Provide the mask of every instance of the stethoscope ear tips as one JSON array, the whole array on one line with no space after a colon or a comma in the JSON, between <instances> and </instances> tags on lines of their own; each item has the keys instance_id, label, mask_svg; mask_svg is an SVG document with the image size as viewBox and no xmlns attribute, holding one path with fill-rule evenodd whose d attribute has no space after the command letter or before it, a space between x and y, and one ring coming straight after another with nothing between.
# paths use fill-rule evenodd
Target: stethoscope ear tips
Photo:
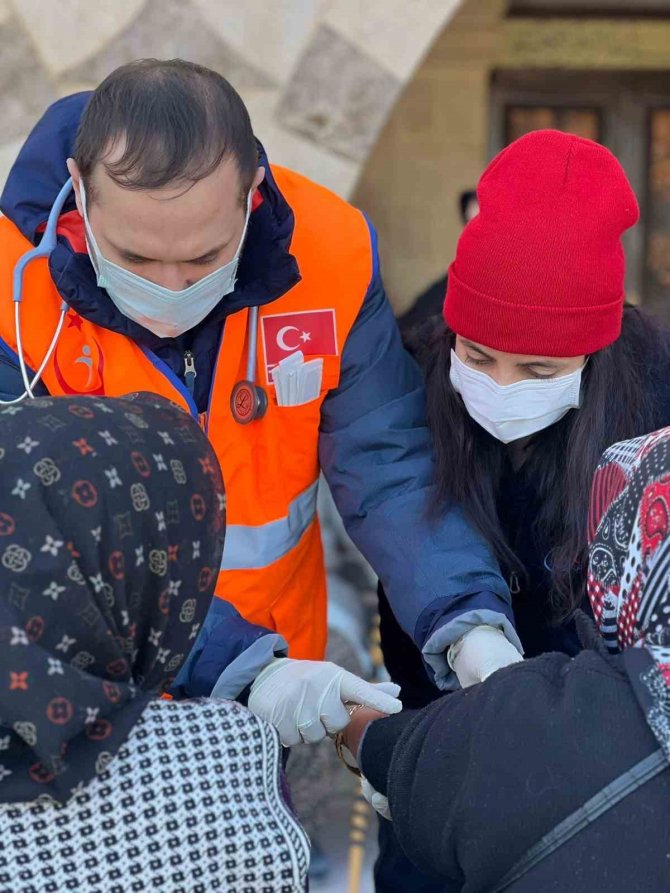
<instances>
[{"instance_id":1,"label":"stethoscope ear tips","mask_svg":"<svg viewBox=\"0 0 670 893\"><path fill-rule=\"evenodd\" d=\"M268 401L267 395L263 387L252 382L245 380L237 383L233 389L230 400L230 406L233 417L238 424L245 425L262 418L267 411Z\"/></svg>"}]
</instances>

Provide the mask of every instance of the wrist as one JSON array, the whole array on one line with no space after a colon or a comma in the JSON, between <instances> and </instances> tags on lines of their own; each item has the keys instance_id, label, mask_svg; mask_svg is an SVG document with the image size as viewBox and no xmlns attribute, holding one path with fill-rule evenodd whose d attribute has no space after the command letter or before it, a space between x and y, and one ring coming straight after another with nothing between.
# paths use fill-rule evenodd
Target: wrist
<instances>
[{"instance_id":1,"label":"wrist","mask_svg":"<svg viewBox=\"0 0 670 893\"><path fill-rule=\"evenodd\" d=\"M349 724L342 732L342 743L355 759L358 761L360 747L366 730L370 723L380 719L386 718L386 714L367 708L363 708L354 713Z\"/></svg>"}]
</instances>

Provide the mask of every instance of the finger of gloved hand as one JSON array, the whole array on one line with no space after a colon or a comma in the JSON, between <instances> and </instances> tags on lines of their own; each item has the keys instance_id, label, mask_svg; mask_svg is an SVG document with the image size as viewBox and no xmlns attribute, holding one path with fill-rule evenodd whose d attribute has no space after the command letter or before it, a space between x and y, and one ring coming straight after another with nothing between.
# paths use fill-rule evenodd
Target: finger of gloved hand
<instances>
[{"instance_id":1,"label":"finger of gloved hand","mask_svg":"<svg viewBox=\"0 0 670 893\"><path fill-rule=\"evenodd\" d=\"M329 734L334 734L347 727L351 718L347 709L339 697L336 700L325 703L321 706L320 718L323 725Z\"/></svg>"},{"instance_id":2,"label":"finger of gloved hand","mask_svg":"<svg viewBox=\"0 0 670 893\"><path fill-rule=\"evenodd\" d=\"M481 668L481 681L484 682L494 673L501 669L523 661L523 656L518 653L515 654L510 653L507 657L496 661L486 665Z\"/></svg>"},{"instance_id":3,"label":"finger of gloved hand","mask_svg":"<svg viewBox=\"0 0 670 893\"><path fill-rule=\"evenodd\" d=\"M281 743L284 747L289 748L302 743L302 739L297 725L288 722L286 723L281 723L275 727L279 733Z\"/></svg>"},{"instance_id":4,"label":"finger of gloved hand","mask_svg":"<svg viewBox=\"0 0 670 893\"><path fill-rule=\"evenodd\" d=\"M379 793L375 793L372 798L372 805L376 812L388 821L392 821L392 819L389 802L387 798Z\"/></svg>"},{"instance_id":5,"label":"finger of gloved hand","mask_svg":"<svg viewBox=\"0 0 670 893\"><path fill-rule=\"evenodd\" d=\"M360 704L386 714L392 714L399 713L402 709L402 704L398 699L380 689L378 685L369 683L349 672L345 672L341 678L340 689L340 696L342 700Z\"/></svg>"},{"instance_id":6,"label":"finger of gloved hand","mask_svg":"<svg viewBox=\"0 0 670 893\"><path fill-rule=\"evenodd\" d=\"M483 681L496 671L523 659L521 654L500 629L482 625L471 629L453 648L450 663L456 674L462 687L466 687Z\"/></svg>"},{"instance_id":7,"label":"finger of gloved hand","mask_svg":"<svg viewBox=\"0 0 670 893\"><path fill-rule=\"evenodd\" d=\"M312 744L317 743L326 737L326 729L320 719L312 718L303 721L299 721L297 727L301 740L307 744Z\"/></svg>"},{"instance_id":8,"label":"finger of gloved hand","mask_svg":"<svg viewBox=\"0 0 670 893\"><path fill-rule=\"evenodd\" d=\"M378 690L390 695L395 698L399 697L401 690L401 686L395 683L390 681L386 682L376 683Z\"/></svg>"},{"instance_id":9,"label":"finger of gloved hand","mask_svg":"<svg viewBox=\"0 0 670 893\"><path fill-rule=\"evenodd\" d=\"M361 782L362 793L366 801L384 818L391 822L391 816L388 799L376 791L365 777L362 777Z\"/></svg>"}]
</instances>

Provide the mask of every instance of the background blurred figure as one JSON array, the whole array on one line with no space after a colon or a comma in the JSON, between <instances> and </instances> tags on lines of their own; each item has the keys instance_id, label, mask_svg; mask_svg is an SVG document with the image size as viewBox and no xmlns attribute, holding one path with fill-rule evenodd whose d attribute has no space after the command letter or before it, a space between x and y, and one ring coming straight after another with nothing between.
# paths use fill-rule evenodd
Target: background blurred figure
<instances>
[{"instance_id":1,"label":"background blurred figure","mask_svg":"<svg viewBox=\"0 0 670 893\"><path fill-rule=\"evenodd\" d=\"M435 282L418 297L412 307L401 316L398 321L403 337L415 327L429 318L441 314L447 287L447 273ZM459 195L459 207L462 224L466 226L479 212L479 206L476 191L468 190Z\"/></svg>"}]
</instances>

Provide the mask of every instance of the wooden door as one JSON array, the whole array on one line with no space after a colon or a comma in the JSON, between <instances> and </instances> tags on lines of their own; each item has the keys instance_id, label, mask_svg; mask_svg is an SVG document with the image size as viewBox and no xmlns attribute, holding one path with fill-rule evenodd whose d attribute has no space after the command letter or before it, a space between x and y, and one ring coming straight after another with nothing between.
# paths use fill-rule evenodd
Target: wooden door
<instances>
[{"instance_id":1,"label":"wooden door","mask_svg":"<svg viewBox=\"0 0 670 893\"><path fill-rule=\"evenodd\" d=\"M641 206L641 223L624 237L627 260L627 296L630 301L642 304L670 319L670 74L664 73L533 71L508 71L496 73L492 81L490 147L493 154L518 137L532 130L548 127L574 133L603 143L617 155L630 179Z\"/></svg>"}]
</instances>

